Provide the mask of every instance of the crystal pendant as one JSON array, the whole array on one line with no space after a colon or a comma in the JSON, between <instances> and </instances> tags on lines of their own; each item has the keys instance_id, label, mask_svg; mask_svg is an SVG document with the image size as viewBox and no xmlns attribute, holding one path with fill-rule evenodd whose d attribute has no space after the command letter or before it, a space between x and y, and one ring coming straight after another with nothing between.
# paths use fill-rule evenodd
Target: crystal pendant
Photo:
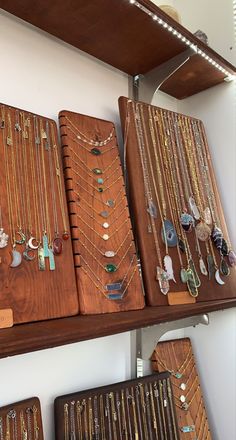
<instances>
[{"instance_id":1,"label":"crystal pendant","mask_svg":"<svg viewBox=\"0 0 236 440\"><path fill-rule=\"evenodd\" d=\"M94 168L93 170L92 168L92 172L96 175L98 175L103 174L102 170L98 168Z\"/></svg>"},{"instance_id":2,"label":"crystal pendant","mask_svg":"<svg viewBox=\"0 0 236 440\"><path fill-rule=\"evenodd\" d=\"M195 425L191 425L187 426L184 426L180 428L181 432L186 433L196 432L195 431ZM197 440L196 438L195 440Z\"/></svg>"},{"instance_id":3,"label":"crystal pendant","mask_svg":"<svg viewBox=\"0 0 236 440\"><path fill-rule=\"evenodd\" d=\"M114 251L106 251L104 254L105 257L110 258L114 257L116 255Z\"/></svg>"},{"instance_id":4,"label":"crystal pendant","mask_svg":"<svg viewBox=\"0 0 236 440\"><path fill-rule=\"evenodd\" d=\"M105 268L106 272L111 273L113 273L117 271L117 266L114 264L110 263L110 264L105 265Z\"/></svg>"},{"instance_id":5,"label":"crystal pendant","mask_svg":"<svg viewBox=\"0 0 236 440\"><path fill-rule=\"evenodd\" d=\"M186 389L186 384L185 383L181 383L180 388L181 390L185 391Z\"/></svg>"},{"instance_id":6,"label":"crystal pendant","mask_svg":"<svg viewBox=\"0 0 236 440\"><path fill-rule=\"evenodd\" d=\"M8 244L8 242L9 236L5 233L3 228L0 228L0 248L5 248Z\"/></svg>"},{"instance_id":7,"label":"crystal pendant","mask_svg":"<svg viewBox=\"0 0 236 440\"><path fill-rule=\"evenodd\" d=\"M200 272L205 276L209 275L208 274L205 263L202 257L200 257L199 260L199 264Z\"/></svg>"},{"instance_id":8,"label":"crystal pendant","mask_svg":"<svg viewBox=\"0 0 236 440\"><path fill-rule=\"evenodd\" d=\"M180 276L181 282L185 284L186 283L187 283L188 278L188 274L186 269L182 268L180 272Z\"/></svg>"},{"instance_id":9,"label":"crystal pendant","mask_svg":"<svg viewBox=\"0 0 236 440\"><path fill-rule=\"evenodd\" d=\"M167 242L168 247L173 247L177 246L178 240L178 238L174 227L171 221L167 219L165 220L164 220L161 233L162 239L164 243Z\"/></svg>"},{"instance_id":10,"label":"crystal pendant","mask_svg":"<svg viewBox=\"0 0 236 440\"><path fill-rule=\"evenodd\" d=\"M108 224L110 223L105 222L102 224L103 228L108 229L110 225Z\"/></svg>"},{"instance_id":11,"label":"crystal pendant","mask_svg":"<svg viewBox=\"0 0 236 440\"><path fill-rule=\"evenodd\" d=\"M204 220L207 225L211 225L212 223L212 219L211 212L209 207L206 207L204 211Z\"/></svg>"},{"instance_id":12,"label":"crystal pendant","mask_svg":"<svg viewBox=\"0 0 236 440\"><path fill-rule=\"evenodd\" d=\"M195 219L198 220L200 219L200 213L198 208L193 197L190 197L189 200L189 205L190 209L192 212Z\"/></svg>"},{"instance_id":13,"label":"crystal pendant","mask_svg":"<svg viewBox=\"0 0 236 440\"><path fill-rule=\"evenodd\" d=\"M169 282L167 273L162 269L162 268L158 267L156 269L156 279L158 280L161 292L165 295L169 292Z\"/></svg>"},{"instance_id":14,"label":"crystal pendant","mask_svg":"<svg viewBox=\"0 0 236 440\"><path fill-rule=\"evenodd\" d=\"M229 263L231 267L234 267L236 264L236 255L234 251L232 250L230 250L228 256Z\"/></svg>"},{"instance_id":15,"label":"crystal pendant","mask_svg":"<svg viewBox=\"0 0 236 440\"><path fill-rule=\"evenodd\" d=\"M154 203L152 202L154 201L150 201L148 204L147 212L149 213L152 218L157 218L157 209Z\"/></svg>"},{"instance_id":16,"label":"crystal pendant","mask_svg":"<svg viewBox=\"0 0 236 440\"><path fill-rule=\"evenodd\" d=\"M179 400L182 402L180 403L185 403L186 399L187 398L183 395L182 394L179 398Z\"/></svg>"},{"instance_id":17,"label":"crystal pendant","mask_svg":"<svg viewBox=\"0 0 236 440\"><path fill-rule=\"evenodd\" d=\"M178 240L178 246L181 251L181 252L185 253L186 250L184 242L180 237Z\"/></svg>"},{"instance_id":18,"label":"crystal pendant","mask_svg":"<svg viewBox=\"0 0 236 440\"><path fill-rule=\"evenodd\" d=\"M90 150L91 154L96 155L96 156L101 155L101 151L97 148L93 148Z\"/></svg>"},{"instance_id":19,"label":"crystal pendant","mask_svg":"<svg viewBox=\"0 0 236 440\"><path fill-rule=\"evenodd\" d=\"M164 265L167 276L169 281L172 280L176 283L175 276L174 278L173 265L172 260L170 256L168 255L167 254L164 258Z\"/></svg>"}]
</instances>

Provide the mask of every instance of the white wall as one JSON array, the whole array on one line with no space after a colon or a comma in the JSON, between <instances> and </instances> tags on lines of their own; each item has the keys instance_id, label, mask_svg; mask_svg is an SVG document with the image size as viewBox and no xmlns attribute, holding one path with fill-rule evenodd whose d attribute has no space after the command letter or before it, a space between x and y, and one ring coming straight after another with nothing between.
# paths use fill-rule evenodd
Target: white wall
<instances>
[{"instance_id":1,"label":"white wall","mask_svg":"<svg viewBox=\"0 0 236 440\"><path fill-rule=\"evenodd\" d=\"M46 115L56 119L58 111L64 108L79 112L113 120L119 125L117 98L128 93L128 84L126 75L37 30L3 12L0 15L0 42L1 64L0 76L1 90L0 101ZM0 405L2 405L34 395L38 395L42 403L45 433L45 439L52 440L52 424L53 400L57 395L99 385L123 380L130 377L130 333L124 334L0 360ZM233 440L236 436L234 424L235 412L235 345L235 332L236 312L232 310L211 315L211 324L209 328L203 327L179 332L177 336L191 335L198 358L198 362L215 440ZM179 108L189 113L198 111L197 116L204 117L207 125L221 191L224 196L224 205L228 221L235 240L235 208L231 199L229 187L235 202L235 138L232 130L235 114L233 110L233 91L230 85L216 88L185 101ZM191 8L191 25L194 30L201 28L207 32L206 26L202 26L200 16L209 17L208 8L214 2L196 2L192 0L184 1L177 0L176 5L185 21L187 8ZM227 34L227 42L220 42L222 51L230 45L231 26L228 19L218 39L218 28L211 27L211 42L214 34L217 41L223 35ZM177 102L162 94L155 98L156 104L172 109L177 109ZM220 7L216 17L225 15L225 5L231 3L231 0L218 0Z\"/></svg>"},{"instance_id":2,"label":"white wall","mask_svg":"<svg viewBox=\"0 0 236 440\"><path fill-rule=\"evenodd\" d=\"M1 86L0 101L15 106L57 119L58 110L67 109L115 121L119 121L117 100L120 95L128 95L128 84L126 75L41 32L1 11L0 16L0 48L1 58L0 81ZM35 395L40 398L42 405L45 435L45 440L51 440L53 436L53 401L56 396L78 390L125 380L130 375L130 336L128 332L124 334L67 346L0 360L0 406Z\"/></svg>"}]
</instances>

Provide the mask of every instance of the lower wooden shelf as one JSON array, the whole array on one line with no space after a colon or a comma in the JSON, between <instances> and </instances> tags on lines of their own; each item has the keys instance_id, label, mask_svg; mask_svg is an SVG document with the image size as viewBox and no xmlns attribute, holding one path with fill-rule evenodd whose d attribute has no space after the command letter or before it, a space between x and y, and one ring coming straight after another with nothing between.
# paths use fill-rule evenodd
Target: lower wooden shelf
<instances>
[{"instance_id":1,"label":"lower wooden shelf","mask_svg":"<svg viewBox=\"0 0 236 440\"><path fill-rule=\"evenodd\" d=\"M18 325L11 328L0 330L0 358L11 356L78 342L128 331L174 320L181 319L187 317L229 308L236 307L236 299L230 299L228 300L221 300L198 303L193 305L151 307L146 307L142 310L99 315L82 316L78 316Z\"/></svg>"}]
</instances>

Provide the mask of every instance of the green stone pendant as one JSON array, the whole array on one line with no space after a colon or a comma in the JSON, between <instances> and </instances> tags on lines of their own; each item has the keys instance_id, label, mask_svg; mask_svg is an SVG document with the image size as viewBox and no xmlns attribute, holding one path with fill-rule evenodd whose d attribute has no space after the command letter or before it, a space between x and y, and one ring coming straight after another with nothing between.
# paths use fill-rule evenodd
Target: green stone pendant
<instances>
[{"instance_id":1,"label":"green stone pendant","mask_svg":"<svg viewBox=\"0 0 236 440\"><path fill-rule=\"evenodd\" d=\"M188 274L186 270L187 269L182 268L180 272L180 276L182 284L183 283L187 283L188 279Z\"/></svg>"},{"instance_id":2,"label":"green stone pendant","mask_svg":"<svg viewBox=\"0 0 236 440\"><path fill-rule=\"evenodd\" d=\"M104 191L103 188L99 187L98 189L97 187L98 192L102 193Z\"/></svg>"},{"instance_id":3,"label":"green stone pendant","mask_svg":"<svg viewBox=\"0 0 236 440\"><path fill-rule=\"evenodd\" d=\"M96 148L93 148L90 150L91 154L98 156L101 155L101 151L100 150Z\"/></svg>"},{"instance_id":4,"label":"green stone pendant","mask_svg":"<svg viewBox=\"0 0 236 440\"><path fill-rule=\"evenodd\" d=\"M100 178L98 178L97 181L98 184L103 184L104 183L104 179Z\"/></svg>"},{"instance_id":5,"label":"green stone pendant","mask_svg":"<svg viewBox=\"0 0 236 440\"><path fill-rule=\"evenodd\" d=\"M112 273L116 272L117 268L118 267L114 264L110 263L110 264L105 265L105 269L107 271L105 272Z\"/></svg>"},{"instance_id":6,"label":"green stone pendant","mask_svg":"<svg viewBox=\"0 0 236 440\"><path fill-rule=\"evenodd\" d=\"M92 172L96 175L98 175L103 174L102 170L98 168L94 168L93 170L92 168Z\"/></svg>"}]
</instances>

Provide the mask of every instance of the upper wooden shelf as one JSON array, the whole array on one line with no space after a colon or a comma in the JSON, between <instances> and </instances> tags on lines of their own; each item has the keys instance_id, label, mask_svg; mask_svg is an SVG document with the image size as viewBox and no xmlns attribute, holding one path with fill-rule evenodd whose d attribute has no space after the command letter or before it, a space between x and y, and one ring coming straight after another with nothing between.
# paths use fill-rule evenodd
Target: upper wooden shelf
<instances>
[{"instance_id":1,"label":"upper wooden shelf","mask_svg":"<svg viewBox=\"0 0 236 440\"><path fill-rule=\"evenodd\" d=\"M186 44L162 26L149 15L128 0L74 0L70 1L58 0L51 2L47 0L39 0L32 5L32 0L1 0L0 5L3 9L49 33L111 65L131 75L144 74L186 50ZM201 56L196 54L175 74L162 86L161 90L179 99L187 97L223 82L226 75L216 68ZM149 0L139 0L139 4L158 16L183 36L189 40L231 74L235 74L236 70L233 66L174 20L163 12Z\"/></svg>"},{"instance_id":2,"label":"upper wooden shelf","mask_svg":"<svg viewBox=\"0 0 236 440\"><path fill-rule=\"evenodd\" d=\"M236 307L236 299L223 300L204 302L192 305L149 307L139 311L135 311L105 314L103 315L78 316L47 321L17 325L11 328L0 330L0 358L63 345L119 333L179 319L220 310Z\"/></svg>"}]
</instances>

